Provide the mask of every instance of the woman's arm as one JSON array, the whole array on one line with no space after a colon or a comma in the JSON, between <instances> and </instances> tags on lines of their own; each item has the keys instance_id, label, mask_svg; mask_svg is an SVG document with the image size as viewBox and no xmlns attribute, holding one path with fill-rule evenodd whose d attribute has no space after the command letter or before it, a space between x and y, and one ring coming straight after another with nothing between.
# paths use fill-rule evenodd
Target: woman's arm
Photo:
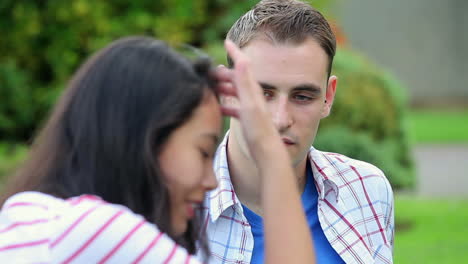
<instances>
[{"instance_id":1,"label":"woman's arm","mask_svg":"<svg viewBox=\"0 0 468 264\"><path fill-rule=\"evenodd\" d=\"M228 40L225 44L225 48L235 64L234 70L220 69L218 73L221 82L219 89L223 95L238 97L239 104L235 106L222 106L223 113L239 119L242 127L244 136L247 141L251 155L255 161L262 178L262 204L264 212L265 244L265 263L315 263L315 256L312 244L312 240L300 199L300 194L295 179L289 156L284 146L267 110L265 101L258 83L254 80L250 71L249 60L235 44Z\"/></svg>"}]
</instances>

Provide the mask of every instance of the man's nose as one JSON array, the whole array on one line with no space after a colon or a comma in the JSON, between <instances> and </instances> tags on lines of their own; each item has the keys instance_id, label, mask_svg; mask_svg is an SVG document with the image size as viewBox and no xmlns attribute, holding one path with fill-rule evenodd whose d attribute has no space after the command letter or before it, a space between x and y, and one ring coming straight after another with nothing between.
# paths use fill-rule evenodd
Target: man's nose
<instances>
[{"instance_id":1,"label":"man's nose","mask_svg":"<svg viewBox=\"0 0 468 264\"><path fill-rule=\"evenodd\" d=\"M280 133L290 128L293 123L293 118L291 114L290 109L289 101L287 96L280 96L275 100L276 102L270 105L273 118L273 122L275 126Z\"/></svg>"}]
</instances>

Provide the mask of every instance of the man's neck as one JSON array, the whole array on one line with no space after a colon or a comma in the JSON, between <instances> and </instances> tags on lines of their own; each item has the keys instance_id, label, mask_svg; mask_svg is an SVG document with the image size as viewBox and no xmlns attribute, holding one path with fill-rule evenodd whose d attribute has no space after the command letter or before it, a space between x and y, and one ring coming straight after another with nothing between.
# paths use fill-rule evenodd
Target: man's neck
<instances>
[{"instance_id":1,"label":"man's neck","mask_svg":"<svg viewBox=\"0 0 468 264\"><path fill-rule=\"evenodd\" d=\"M263 215L263 210L261 204L261 179L257 168L253 160L244 154L233 136L229 134L229 138L227 146L227 154L230 176L235 192L241 203L257 214L261 216ZM302 193L304 189L306 181L306 172L307 156L293 168L296 176L299 190Z\"/></svg>"}]
</instances>

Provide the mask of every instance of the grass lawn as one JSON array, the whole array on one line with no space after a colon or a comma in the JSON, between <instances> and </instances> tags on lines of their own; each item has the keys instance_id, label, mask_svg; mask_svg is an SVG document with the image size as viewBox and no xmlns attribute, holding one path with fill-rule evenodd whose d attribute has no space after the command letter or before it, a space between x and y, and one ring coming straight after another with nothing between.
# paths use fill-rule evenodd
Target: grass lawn
<instances>
[{"instance_id":1,"label":"grass lawn","mask_svg":"<svg viewBox=\"0 0 468 264\"><path fill-rule=\"evenodd\" d=\"M395 202L396 232L394 254L394 263L405 264L416 264L421 263L428 264L435 263L439 264L462 263L468 263L468 200L431 200L416 198L409 196L397 196Z\"/></svg>"},{"instance_id":2,"label":"grass lawn","mask_svg":"<svg viewBox=\"0 0 468 264\"><path fill-rule=\"evenodd\" d=\"M409 114L409 123L410 135L415 143L468 143L468 109L462 110L412 110Z\"/></svg>"}]
</instances>

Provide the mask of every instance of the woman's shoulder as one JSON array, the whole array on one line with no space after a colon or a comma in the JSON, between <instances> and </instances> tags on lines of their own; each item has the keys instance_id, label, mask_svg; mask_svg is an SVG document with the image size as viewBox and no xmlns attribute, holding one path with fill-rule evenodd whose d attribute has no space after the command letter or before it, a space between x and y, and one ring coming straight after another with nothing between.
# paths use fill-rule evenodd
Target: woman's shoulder
<instances>
[{"instance_id":1,"label":"woman's shoulder","mask_svg":"<svg viewBox=\"0 0 468 264\"><path fill-rule=\"evenodd\" d=\"M23 192L17 193L12 196L6 200L2 207L2 211L15 207L24 208L35 208L43 210L48 210L49 206L58 202L59 199L47 194L39 192L33 191L27 191Z\"/></svg>"},{"instance_id":2,"label":"woman's shoulder","mask_svg":"<svg viewBox=\"0 0 468 264\"><path fill-rule=\"evenodd\" d=\"M67 199L62 199L46 194L34 192L26 192L12 196L5 204L0 215L4 219L2 228L7 230L6 234L20 233L25 234L21 236L15 235L9 245L0 246L0 260L8 250L11 245L24 245L14 251L19 253L31 254L31 250L37 250L57 261L96 262L117 260L125 262L139 261L156 263L166 261L170 263L182 263L186 261L196 263L195 259L190 256L185 249L176 244L169 236L159 230L157 226L149 222L141 216L133 212L125 206L109 203L96 196L84 195ZM31 241L41 241L40 244L31 244Z\"/></svg>"},{"instance_id":3,"label":"woman's shoulder","mask_svg":"<svg viewBox=\"0 0 468 264\"><path fill-rule=\"evenodd\" d=\"M14 195L5 201L0 212L0 262L14 260L18 262L25 263L36 261L41 262L41 261L48 262L48 243L52 228L52 223L53 219L50 214L50 209L55 206L61 204L61 200L49 195L37 192L22 192Z\"/></svg>"},{"instance_id":4,"label":"woman's shoulder","mask_svg":"<svg viewBox=\"0 0 468 264\"><path fill-rule=\"evenodd\" d=\"M124 206L117 204L112 204L94 196L84 195L65 201L78 210L70 210L69 216L70 220L61 221L64 225L62 232L53 238L51 246L57 259L68 261L75 260L79 263L88 261L95 262L118 261L124 263L140 262L145 263L197 263L196 259L188 254L186 250L177 244L166 234L159 230L157 226Z\"/></svg>"},{"instance_id":5,"label":"woman's shoulder","mask_svg":"<svg viewBox=\"0 0 468 264\"><path fill-rule=\"evenodd\" d=\"M59 198L49 194L33 191L28 191L26 192L22 192L15 194L6 200L2 207L1 212L2 215L7 215L16 219L26 218L29 219L36 217L47 217L55 219L59 219L64 215L77 214L81 213L79 211L85 210L98 204L106 204L102 199L96 196L88 195L83 195L66 199ZM105 206L112 206L110 203Z\"/></svg>"}]
</instances>

